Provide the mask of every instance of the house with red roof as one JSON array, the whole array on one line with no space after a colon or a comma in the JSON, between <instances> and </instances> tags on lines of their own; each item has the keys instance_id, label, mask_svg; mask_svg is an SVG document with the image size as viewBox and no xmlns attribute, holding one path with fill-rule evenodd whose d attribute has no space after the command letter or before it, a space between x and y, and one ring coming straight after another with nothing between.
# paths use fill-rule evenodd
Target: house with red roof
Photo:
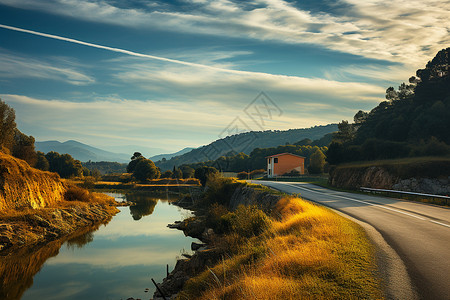
<instances>
[{"instance_id":1,"label":"house with red roof","mask_svg":"<svg viewBox=\"0 0 450 300\"><path fill-rule=\"evenodd\" d=\"M304 165L305 157L304 157L289 153L282 153L266 157L267 159L267 176L270 178L283 175L290 172L294 170L298 171L301 175L305 173L305 169Z\"/></svg>"}]
</instances>

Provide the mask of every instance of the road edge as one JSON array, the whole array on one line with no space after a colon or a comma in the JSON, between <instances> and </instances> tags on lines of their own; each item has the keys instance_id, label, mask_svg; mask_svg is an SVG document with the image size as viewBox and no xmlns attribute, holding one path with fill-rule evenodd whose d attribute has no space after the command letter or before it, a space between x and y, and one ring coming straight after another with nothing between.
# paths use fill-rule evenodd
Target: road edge
<instances>
[{"instance_id":1,"label":"road edge","mask_svg":"<svg viewBox=\"0 0 450 300\"><path fill-rule=\"evenodd\" d=\"M371 225L335 209L325 206L325 207L354 222L361 226L365 231L368 237L372 242L375 247L375 256L378 273L384 292L385 299L407 299L416 300L420 298L412 283L405 264L398 254L385 240L379 231L378 231ZM305 200L312 201L307 199Z\"/></svg>"},{"instance_id":2,"label":"road edge","mask_svg":"<svg viewBox=\"0 0 450 300\"><path fill-rule=\"evenodd\" d=\"M413 285L405 264L398 254L386 241L380 232L374 227L368 223L367 223L340 211L309 199L301 197L303 199L312 202L317 205L323 206L352 221L356 223L363 228L375 248L375 259L378 273L377 275L380 281L386 299L405 299L416 300L420 299L419 295ZM266 186L272 189L279 190L275 188L267 185Z\"/></svg>"}]
</instances>

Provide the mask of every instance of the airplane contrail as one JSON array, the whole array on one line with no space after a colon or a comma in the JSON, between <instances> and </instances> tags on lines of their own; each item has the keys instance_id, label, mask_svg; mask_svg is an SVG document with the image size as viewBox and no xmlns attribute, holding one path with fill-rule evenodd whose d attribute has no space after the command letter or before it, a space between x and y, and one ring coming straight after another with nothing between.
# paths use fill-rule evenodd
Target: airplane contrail
<instances>
[{"instance_id":1,"label":"airplane contrail","mask_svg":"<svg viewBox=\"0 0 450 300\"><path fill-rule=\"evenodd\" d=\"M0 24L0 28L2 28L25 33L68 42L110 51L121 53L132 56L147 58L162 61L178 64L201 68L209 69L217 71L245 75L253 74L252 75L258 74L271 75L273 74L266 74L268 73L256 72L244 71L228 69L201 64L189 62L178 60L162 57L146 54L135 52L123 49L106 46L87 42L61 36L39 32L20 28L6 25Z\"/></svg>"}]
</instances>

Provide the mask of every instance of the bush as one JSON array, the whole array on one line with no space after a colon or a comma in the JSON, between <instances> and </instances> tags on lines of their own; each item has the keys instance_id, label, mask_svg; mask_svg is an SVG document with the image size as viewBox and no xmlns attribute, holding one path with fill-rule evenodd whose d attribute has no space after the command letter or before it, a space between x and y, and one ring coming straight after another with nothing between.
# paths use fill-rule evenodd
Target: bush
<instances>
[{"instance_id":1,"label":"bush","mask_svg":"<svg viewBox=\"0 0 450 300\"><path fill-rule=\"evenodd\" d=\"M222 216L223 224L230 224L233 231L241 236L246 237L256 236L260 234L270 226L270 220L266 214L262 210L258 209L255 205L250 206L244 205L239 205L236 211Z\"/></svg>"},{"instance_id":2,"label":"bush","mask_svg":"<svg viewBox=\"0 0 450 300\"><path fill-rule=\"evenodd\" d=\"M64 199L67 201L74 201L89 202L92 200L92 196L90 194L88 190L72 185L70 185L67 189L64 195Z\"/></svg>"},{"instance_id":3,"label":"bush","mask_svg":"<svg viewBox=\"0 0 450 300\"><path fill-rule=\"evenodd\" d=\"M195 178L199 179L202 185L205 186L209 178L213 177L219 173L217 169L213 167L209 167L205 166L196 169L194 175Z\"/></svg>"}]
</instances>

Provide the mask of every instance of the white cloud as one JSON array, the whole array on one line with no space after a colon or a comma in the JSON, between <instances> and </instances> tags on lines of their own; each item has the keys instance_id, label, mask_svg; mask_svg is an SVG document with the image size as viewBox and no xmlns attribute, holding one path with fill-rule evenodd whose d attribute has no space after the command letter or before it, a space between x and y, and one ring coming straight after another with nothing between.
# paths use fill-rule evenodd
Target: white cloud
<instances>
[{"instance_id":1,"label":"white cloud","mask_svg":"<svg viewBox=\"0 0 450 300\"><path fill-rule=\"evenodd\" d=\"M95 79L79 70L68 63L52 59L45 61L17 55L15 54L9 54L4 51L0 52L0 71L0 78L30 78L48 79L62 81L74 85L86 85L94 83Z\"/></svg>"},{"instance_id":2,"label":"white cloud","mask_svg":"<svg viewBox=\"0 0 450 300\"><path fill-rule=\"evenodd\" d=\"M297 8L287 1L279 0L263 0L253 1L257 8L245 9L234 1L186 1L186 5L193 2L197 5L190 11L158 10L158 6L152 10L118 8L104 1L68 0L61 0L53 2L22 0L0 0L0 3L17 7L41 10L91 21L145 28L157 28L182 32L197 33L275 41L284 43L297 44L307 43L321 46L334 50L371 58L404 62L418 67L442 48L446 47L450 42L449 27L450 11L448 2L431 0L403 0L395 1L379 0L367 1L343 0L335 2L347 4L346 9L334 14L327 12L315 13Z\"/></svg>"}]
</instances>

